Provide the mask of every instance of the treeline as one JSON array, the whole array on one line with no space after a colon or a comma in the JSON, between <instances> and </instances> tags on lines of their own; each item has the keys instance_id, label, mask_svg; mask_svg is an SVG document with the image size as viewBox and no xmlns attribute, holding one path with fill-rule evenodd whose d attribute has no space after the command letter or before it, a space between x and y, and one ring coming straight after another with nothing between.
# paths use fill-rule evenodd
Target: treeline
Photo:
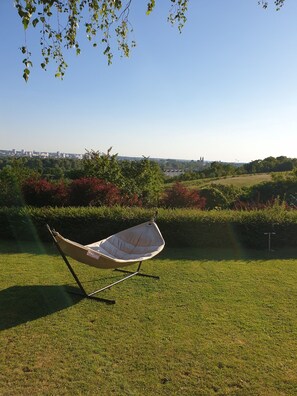
<instances>
[{"instance_id":1,"label":"treeline","mask_svg":"<svg viewBox=\"0 0 297 396\"><path fill-rule=\"evenodd\" d=\"M133 161L119 161L116 154L111 154L110 148L106 154L89 150L82 160L57 159L41 159L19 158L11 159L6 163L2 160L0 170L0 206L17 206L28 205L41 206L38 201L44 206L55 205L59 206L76 204L81 198L81 205L124 204L129 205L133 203L145 206L153 206L158 204L160 194L163 189L163 174L157 163L145 158Z\"/></svg>"},{"instance_id":2,"label":"treeline","mask_svg":"<svg viewBox=\"0 0 297 396\"><path fill-rule=\"evenodd\" d=\"M14 157L4 157L0 159L0 171L7 167L22 167L35 172L43 178L50 180L58 180L62 178L76 179L82 176L83 170L83 165L82 160L73 158L52 158L22 157L18 158Z\"/></svg>"},{"instance_id":3,"label":"treeline","mask_svg":"<svg viewBox=\"0 0 297 396\"><path fill-rule=\"evenodd\" d=\"M180 181L184 181L200 179L207 178L216 178L228 176L233 176L245 174L267 173L274 172L280 172L291 171L297 168L297 158L289 158L285 156L274 157L270 156L262 160L255 160L245 164L238 166L235 164L216 161L212 162L210 166L206 167L202 170L196 170L187 171L183 174L170 179L168 182L173 180Z\"/></svg>"},{"instance_id":4,"label":"treeline","mask_svg":"<svg viewBox=\"0 0 297 396\"><path fill-rule=\"evenodd\" d=\"M262 161L255 161L237 168L231 165L218 162L213 162L209 168L204 170L204 177L221 177L241 173L246 173L248 169L262 171L274 170L273 181L242 188L217 184L212 184L200 189L189 189L182 185L179 180L169 188L166 188L164 175L158 163L148 158L143 158L139 160L119 160L117 156L109 151L105 154L89 150L82 160L62 159L11 158L0 160L0 207L25 206L43 207L48 206L60 207L75 206L127 206L176 208L219 209L246 210L267 208L277 205L283 205L287 208L297 208L297 171L296 160L291 160L286 157L269 157ZM293 169L289 172L275 172L281 170L289 170L289 166ZM179 179L186 179L187 173Z\"/></svg>"},{"instance_id":5,"label":"treeline","mask_svg":"<svg viewBox=\"0 0 297 396\"><path fill-rule=\"evenodd\" d=\"M188 171L167 181L172 183L172 180L179 181L187 181L199 179L210 178L217 178L227 176L233 176L245 173L242 168L243 167L238 167L232 164L223 163L216 161L210 164L210 166L206 167L202 170L196 171Z\"/></svg>"},{"instance_id":6,"label":"treeline","mask_svg":"<svg viewBox=\"0 0 297 396\"><path fill-rule=\"evenodd\" d=\"M285 156L274 157L270 156L262 160L256 160L249 163L243 165L243 168L246 173L258 173L279 172L290 171L297 168L297 158L289 158Z\"/></svg>"},{"instance_id":7,"label":"treeline","mask_svg":"<svg viewBox=\"0 0 297 396\"><path fill-rule=\"evenodd\" d=\"M245 174L280 172L290 171L297 168L297 159L284 156L274 157L270 156L262 160L258 159L245 164L239 165L232 163L228 163L217 161L210 163L204 163L204 167L201 169L201 161L161 160L149 160L158 165L161 171L166 169L183 170L183 174L172 178L164 179L169 182L176 180L180 181L193 180L203 178L212 178ZM16 158L6 157L0 158L0 171L9 166L15 166L16 161L22 167L32 171L37 172L39 176L47 180L76 179L86 176L85 167L87 159L91 156L98 155L103 158L107 157L113 160L115 159L121 169L128 168L132 165L132 167L137 163L141 162L141 160L121 160L115 155L111 155L109 150L107 154L101 154L93 151L87 152L83 159L61 158L34 158L26 157Z\"/></svg>"}]
</instances>

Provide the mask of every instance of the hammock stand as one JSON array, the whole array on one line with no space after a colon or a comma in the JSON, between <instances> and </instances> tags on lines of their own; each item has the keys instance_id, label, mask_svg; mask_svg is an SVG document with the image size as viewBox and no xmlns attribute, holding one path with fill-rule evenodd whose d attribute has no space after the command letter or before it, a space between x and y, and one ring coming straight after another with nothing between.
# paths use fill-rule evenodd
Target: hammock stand
<instances>
[{"instance_id":1,"label":"hammock stand","mask_svg":"<svg viewBox=\"0 0 297 396\"><path fill-rule=\"evenodd\" d=\"M56 247L77 284L80 290L68 292L79 295L84 298L91 299L111 304L115 304L115 300L101 298L95 295L124 281L135 276L139 276L159 279L159 276L142 273L140 272L143 261L152 258L163 250L165 243L163 238L154 220L127 229L102 240L89 245L82 245L64 238L47 224L46 226L51 236ZM99 268L110 269L127 274L124 278L92 292L88 294L85 289L66 256L66 254L77 261ZM117 267L120 267L129 265L134 263L138 263L137 271L129 271ZM127 247L127 240L129 245L130 253L120 250ZM138 254L133 252L141 250ZM109 252L104 249L108 248Z\"/></svg>"}]
</instances>

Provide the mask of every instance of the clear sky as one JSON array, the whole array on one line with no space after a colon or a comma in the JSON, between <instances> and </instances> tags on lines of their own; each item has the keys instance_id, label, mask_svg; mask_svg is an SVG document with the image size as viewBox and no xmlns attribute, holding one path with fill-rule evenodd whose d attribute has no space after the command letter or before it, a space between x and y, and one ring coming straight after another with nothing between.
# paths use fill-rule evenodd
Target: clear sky
<instances>
[{"instance_id":1,"label":"clear sky","mask_svg":"<svg viewBox=\"0 0 297 396\"><path fill-rule=\"evenodd\" d=\"M46 72L40 69L39 45L33 30L27 34L27 43L33 54L34 65L29 82L25 83L22 77L22 55L18 48L24 44L24 33L12 0L0 0L1 23L0 28L1 71L0 76L0 149L17 149L84 153L85 149L105 151L112 145L115 154L130 156L145 156L165 158L197 159L245 162L270 156L297 157L297 0L288 0L281 11L276 12L272 4L266 11L257 5L258 0L190 0L187 23L181 35L166 22L170 0L157 0L156 10L149 16L145 15L146 1L133 1L130 19L134 28L134 37L138 45L127 60L115 54L113 64L109 67L99 48L94 49L84 40L80 57L65 53L69 66L63 81L55 79L53 69Z\"/></svg>"}]
</instances>

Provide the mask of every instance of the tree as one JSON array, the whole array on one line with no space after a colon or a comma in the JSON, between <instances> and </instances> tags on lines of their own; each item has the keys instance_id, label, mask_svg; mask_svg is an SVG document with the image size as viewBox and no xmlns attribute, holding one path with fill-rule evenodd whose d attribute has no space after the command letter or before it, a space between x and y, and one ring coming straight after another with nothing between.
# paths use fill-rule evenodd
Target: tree
<instances>
[{"instance_id":1,"label":"tree","mask_svg":"<svg viewBox=\"0 0 297 396\"><path fill-rule=\"evenodd\" d=\"M118 187L121 187L123 183L122 179L121 170L118 159L117 158L117 154L111 154L112 147L109 147L106 154L101 152L92 150L87 152L82 160L83 164L83 172L85 177L95 177L110 182L114 184Z\"/></svg>"},{"instance_id":2,"label":"tree","mask_svg":"<svg viewBox=\"0 0 297 396\"><path fill-rule=\"evenodd\" d=\"M25 163L27 162L22 159L13 159L10 163L3 167L0 171L0 206L19 206L23 204L23 199L21 190L21 186L24 181L25 180L30 177L34 178L38 178L38 173L32 169L26 168Z\"/></svg>"},{"instance_id":3,"label":"tree","mask_svg":"<svg viewBox=\"0 0 297 396\"><path fill-rule=\"evenodd\" d=\"M134 30L129 17L132 0L15 0L15 5L25 31L30 27L39 28L41 52L43 59L41 66L44 70L52 59L57 63L56 77L63 78L67 65L64 56L64 48L74 50L78 56L81 51L79 32L79 27L83 25L88 39L94 47L102 45L103 54L107 57L108 64L112 63L113 53L113 39L117 40L118 48L122 55L128 57L130 53L130 49L136 45L135 41L129 39L129 34ZM180 31L185 23L189 0L168 0L170 7L168 21L172 24L177 23ZM25 66L23 76L27 82L32 64L30 48L25 44L20 48L24 56L23 62ZM157 0L146 0L146 12L149 16L155 7ZM274 0L275 7L278 11L286 0ZM257 3L267 9L269 1L261 0Z\"/></svg>"},{"instance_id":4,"label":"tree","mask_svg":"<svg viewBox=\"0 0 297 396\"><path fill-rule=\"evenodd\" d=\"M128 197L138 196L145 207L146 206L154 206L158 205L159 198L162 190L164 182L163 175L159 166L156 162L150 160L149 158L144 157L140 160L132 161L123 161L121 166L124 183L122 190Z\"/></svg>"}]
</instances>

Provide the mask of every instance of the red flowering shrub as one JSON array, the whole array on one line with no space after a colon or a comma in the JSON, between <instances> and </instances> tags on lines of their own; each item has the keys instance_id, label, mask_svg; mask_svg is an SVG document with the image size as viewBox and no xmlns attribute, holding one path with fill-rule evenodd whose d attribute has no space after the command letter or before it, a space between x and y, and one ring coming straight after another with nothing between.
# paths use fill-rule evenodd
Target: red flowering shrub
<instances>
[{"instance_id":1,"label":"red flowering shrub","mask_svg":"<svg viewBox=\"0 0 297 396\"><path fill-rule=\"evenodd\" d=\"M102 205L110 206L117 205L115 204L126 206L142 206L142 202L136 194L132 195L122 194L116 186L101 179L95 178L83 178L74 180L67 186L62 182L51 182L44 179L37 179L31 178L24 181L22 185L22 194L25 204L38 207L49 206L104 206Z\"/></svg>"},{"instance_id":2,"label":"red flowering shrub","mask_svg":"<svg viewBox=\"0 0 297 396\"><path fill-rule=\"evenodd\" d=\"M143 207L141 199L139 198L137 194L131 194L133 195L126 194L122 194L121 197L121 202L120 202L122 206L134 207L132 206Z\"/></svg>"},{"instance_id":3,"label":"red flowering shrub","mask_svg":"<svg viewBox=\"0 0 297 396\"><path fill-rule=\"evenodd\" d=\"M26 204L38 207L47 206L62 206L65 204L67 197L67 191L65 186L63 182L55 183L50 182L44 179L29 178L22 183L21 189L23 198Z\"/></svg>"},{"instance_id":4,"label":"red flowering shrub","mask_svg":"<svg viewBox=\"0 0 297 396\"><path fill-rule=\"evenodd\" d=\"M162 205L169 208L185 208L183 207L191 208L195 208L204 209L206 201L205 198L200 197L199 192L195 190L189 189L185 187L180 183L176 182L171 188L167 190L164 197L163 196Z\"/></svg>"},{"instance_id":5,"label":"red flowering shrub","mask_svg":"<svg viewBox=\"0 0 297 396\"><path fill-rule=\"evenodd\" d=\"M121 203L121 197L119 189L116 186L101 179L95 178L83 178L79 179L73 180L69 187L69 197L68 201L69 205L74 206L100 206L105 205L110 206Z\"/></svg>"},{"instance_id":6,"label":"red flowering shrub","mask_svg":"<svg viewBox=\"0 0 297 396\"><path fill-rule=\"evenodd\" d=\"M272 199L265 202L253 201L235 201L233 209L236 210L246 211L259 210L268 209L276 207L282 207L282 208L287 210L292 209L296 209L296 207L292 206L290 206L287 202L283 201L280 201L277 197Z\"/></svg>"}]
</instances>

